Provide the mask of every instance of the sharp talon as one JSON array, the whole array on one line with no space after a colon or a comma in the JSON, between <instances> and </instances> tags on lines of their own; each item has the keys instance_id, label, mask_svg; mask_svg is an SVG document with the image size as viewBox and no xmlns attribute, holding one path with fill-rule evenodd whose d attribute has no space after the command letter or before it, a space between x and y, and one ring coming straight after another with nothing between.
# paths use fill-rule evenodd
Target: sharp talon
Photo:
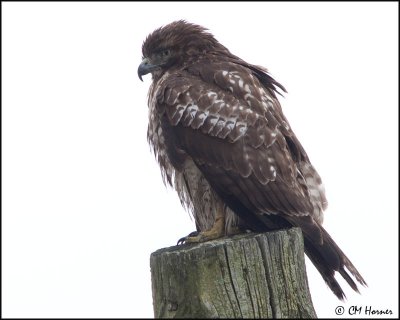
<instances>
[{"instance_id":1,"label":"sharp talon","mask_svg":"<svg viewBox=\"0 0 400 320\"><path fill-rule=\"evenodd\" d=\"M189 238L191 238L195 237L199 235L199 232L198 231L194 231L192 232L188 235L179 239L177 242L177 245L182 245L186 243Z\"/></svg>"},{"instance_id":2,"label":"sharp talon","mask_svg":"<svg viewBox=\"0 0 400 320\"><path fill-rule=\"evenodd\" d=\"M178 245L178 246L182 244L184 244L185 241L187 237L183 237L179 239L178 240L176 245Z\"/></svg>"}]
</instances>

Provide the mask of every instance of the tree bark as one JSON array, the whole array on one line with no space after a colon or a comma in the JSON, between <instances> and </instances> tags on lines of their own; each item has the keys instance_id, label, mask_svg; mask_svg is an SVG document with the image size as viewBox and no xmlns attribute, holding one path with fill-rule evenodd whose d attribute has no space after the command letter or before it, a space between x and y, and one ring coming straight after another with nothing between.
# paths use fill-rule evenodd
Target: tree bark
<instances>
[{"instance_id":1,"label":"tree bark","mask_svg":"<svg viewBox=\"0 0 400 320\"><path fill-rule=\"evenodd\" d=\"M309 291L305 266L303 241L301 229L297 228L259 234L253 233L248 233L198 244L191 244L160 249L151 254L150 262L151 268L153 303L155 318L316 318L316 316Z\"/></svg>"}]
</instances>

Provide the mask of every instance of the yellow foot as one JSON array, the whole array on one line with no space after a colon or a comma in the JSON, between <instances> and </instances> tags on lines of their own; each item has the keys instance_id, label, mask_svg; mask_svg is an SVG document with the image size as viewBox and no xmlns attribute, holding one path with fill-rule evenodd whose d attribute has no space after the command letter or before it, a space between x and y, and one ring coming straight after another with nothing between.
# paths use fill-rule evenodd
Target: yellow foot
<instances>
[{"instance_id":1,"label":"yellow foot","mask_svg":"<svg viewBox=\"0 0 400 320\"><path fill-rule=\"evenodd\" d=\"M204 242L220 238L224 236L224 234L220 234L212 232L209 232L212 230L208 231L201 232L196 236L192 237L188 237L185 239L185 243L197 243Z\"/></svg>"},{"instance_id":2,"label":"yellow foot","mask_svg":"<svg viewBox=\"0 0 400 320\"><path fill-rule=\"evenodd\" d=\"M198 233L196 236L189 236L185 238L184 243L196 243L203 242L220 238L224 236L225 234L225 222L223 218L217 218L217 219L214 223L213 227L209 230Z\"/></svg>"}]
</instances>

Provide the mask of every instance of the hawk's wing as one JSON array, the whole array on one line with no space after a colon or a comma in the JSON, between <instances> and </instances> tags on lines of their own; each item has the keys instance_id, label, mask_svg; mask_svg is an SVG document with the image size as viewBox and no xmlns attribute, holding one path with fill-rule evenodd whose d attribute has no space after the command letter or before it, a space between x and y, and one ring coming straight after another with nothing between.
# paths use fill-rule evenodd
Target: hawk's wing
<instances>
[{"instance_id":1,"label":"hawk's wing","mask_svg":"<svg viewBox=\"0 0 400 320\"><path fill-rule=\"evenodd\" d=\"M158 87L156 97L158 112L164 114L164 126L164 132L169 131L179 148L190 156L215 188L237 198L253 213L282 214L292 216L307 216L311 214L318 221L322 213L322 208L326 205L320 179L310 163L304 150L290 128L273 93L262 85L256 76L248 69L240 65L229 63L193 65L189 70L169 75Z\"/></svg>"}]
</instances>

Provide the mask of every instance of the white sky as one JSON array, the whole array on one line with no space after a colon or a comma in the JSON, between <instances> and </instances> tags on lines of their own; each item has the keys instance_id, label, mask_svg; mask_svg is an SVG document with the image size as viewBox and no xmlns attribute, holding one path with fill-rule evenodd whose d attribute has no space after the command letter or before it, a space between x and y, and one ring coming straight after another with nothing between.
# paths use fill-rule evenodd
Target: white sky
<instances>
[{"instance_id":1,"label":"white sky","mask_svg":"<svg viewBox=\"0 0 400 320\"><path fill-rule=\"evenodd\" d=\"M319 317L335 317L335 306L344 305L347 317L350 306L393 311L392 317L398 317L398 3L155 3L74 3L61 2L45 3L7 2L2 4L2 191L3 317L153 317L149 257L152 251L175 244L177 239L194 230L194 225L173 191L165 189L156 163L146 142L147 118L147 91L151 81L148 75L143 83L137 78L137 68L141 60L141 45L146 36L157 27L182 18L209 28L219 41L248 62L265 66L290 92L281 101L287 118L324 181L330 206L326 213L324 226L363 275L370 287L356 294L342 281L348 300L342 304L329 290L310 262L307 267L313 302Z\"/></svg>"}]
</instances>

